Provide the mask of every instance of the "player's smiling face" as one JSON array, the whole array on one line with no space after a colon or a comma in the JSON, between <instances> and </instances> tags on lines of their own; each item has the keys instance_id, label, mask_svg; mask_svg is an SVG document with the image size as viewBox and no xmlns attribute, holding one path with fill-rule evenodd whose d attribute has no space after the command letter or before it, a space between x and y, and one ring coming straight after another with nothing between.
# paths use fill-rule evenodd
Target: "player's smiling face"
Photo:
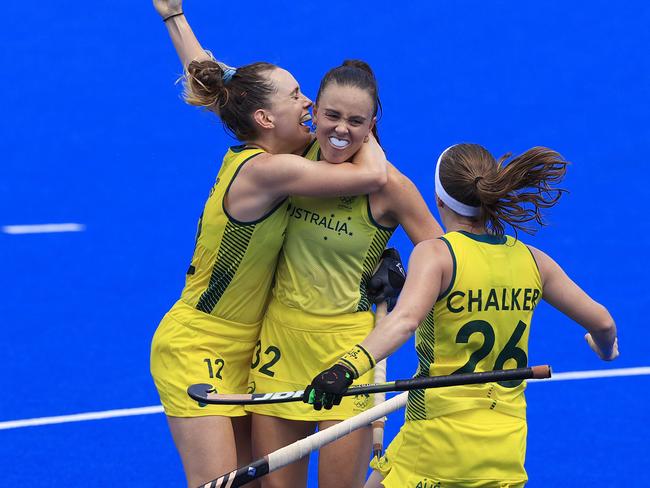
<instances>
[{"instance_id":1,"label":"player's smiling face","mask_svg":"<svg viewBox=\"0 0 650 488\"><path fill-rule=\"evenodd\" d=\"M314 121L317 125L316 134L321 150L322 158L332 163L348 162L359 149L370 132L376 120L373 115L374 103L370 94L360 88L351 86L341 86L336 83L331 83L323 91L314 109Z\"/></svg>"},{"instance_id":2,"label":"player's smiling face","mask_svg":"<svg viewBox=\"0 0 650 488\"><path fill-rule=\"evenodd\" d=\"M311 140L310 128L307 124L312 120L309 112L312 102L301 92L299 84L289 72L281 68L276 68L268 75L276 88L276 92L271 98L271 109L274 125L273 129L276 137L282 141L286 152L292 152L304 148Z\"/></svg>"}]
</instances>

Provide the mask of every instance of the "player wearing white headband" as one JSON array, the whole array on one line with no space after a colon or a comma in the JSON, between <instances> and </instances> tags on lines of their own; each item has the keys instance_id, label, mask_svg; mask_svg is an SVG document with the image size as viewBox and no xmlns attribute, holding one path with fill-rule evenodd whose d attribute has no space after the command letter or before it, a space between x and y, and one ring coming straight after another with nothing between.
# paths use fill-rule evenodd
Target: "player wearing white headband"
<instances>
[{"instance_id":1,"label":"player wearing white headband","mask_svg":"<svg viewBox=\"0 0 650 488\"><path fill-rule=\"evenodd\" d=\"M306 391L306 400L331 408L355 378L403 344L414 332L419 365L415 376L431 376L527 367L529 330L534 309L542 298L587 329L586 341L602 360L614 360L618 355L616 327L608 311L580 289L548 255L504 233L505 225L531 232L524 224L533 221L543 225L541 209L553 206L564 191L550 186L563 178L567 164L557 152L538 146L504 164L509 155L497 162L487 150L476 144L458 144L443 151L436 168L436 202L447 233L442 237L417 244L411 256L408 277L396 308L380 322L369 336L342 357L337 364L316 376ZM371 465L376 469L365 488L388 487L523 487L527 479L524 463L526 447L526 421L525 382L518 381L414 391L409 394L405 423L382 459Z\"/></svg>"},{"instance_id":2,"label":"player wearing white headband","mask_svg":"<svg viewBox=\"0 0 650 488\"><path fill-rule=\"evenodd\" d=\"M440 163L447 150L451 149L451 147L442 152L437 162L435 172L435 186L436 196L452 210L463 216L475 218L480 216L481 210L480 206L474 206L463 203L449 195L443 186L440 179ZM482 177L479 176L477 181L475 180L477 183Z\"/></svg>"}]
</instances>

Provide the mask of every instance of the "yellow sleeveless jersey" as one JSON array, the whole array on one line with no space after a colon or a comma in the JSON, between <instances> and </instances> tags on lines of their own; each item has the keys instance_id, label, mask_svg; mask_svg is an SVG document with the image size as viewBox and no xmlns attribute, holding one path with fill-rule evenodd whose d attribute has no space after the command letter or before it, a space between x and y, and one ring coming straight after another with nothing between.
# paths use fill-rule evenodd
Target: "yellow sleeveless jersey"
<instances>
[{"instance_id":1,"label":"yellow sleeveless jersey","mask_svg":"<svg viewBox=\"0 0 650 488\"><path fill-rule=\"evenodd\" d=\"M542 295L542 288L540 274L532 254L525 244L508 236L475 235L463 232L450 232L441 237L448 247L454 262L454 274L449 288L443 292L427 317L418 328L415 341L419 364L416 376L434 376L526 367L528 360L528 338L533 312ZM429 419L459 411L471 409L491 409L525 419L526 404L524 394L525 384L522 380L480 385L470 385L414 391L409 394L406 416L407 420Z\"/></svg>"},{"instance_id":2,"label":"yellow sleeveless jersey","mask_svg":"<svg viewBox=\"0 0 650 488\"><path fill-rule=\"evenodd\" d=\"M368 195L348 197L321 198L291 197L288 214L287 234L279 261L274 292L275 298L288 307L302 310L313 314L330 316L371 310L366 291L366 286L394 229L384 227L375 222L371 214ZM316 161L320 160L319 144L315 140L305 153L306 158Z\"/></svg>"},{"instance_id":3,"label":"yellow sleeveless jersey","mask_svg":"<svg viewBox=\"0 0 650 488\"><path fill-rule=\"evenodd\" d=\"M267 303L286 226L288 199L282 202L260 219L252 222L240 222L229 215L224 206L224 199L238 172L247 161L264 152L262 149L236 146L230 148L226 154L199 221L194 255L186 277L186 283L181 296L182 301L200 311L226 320L246 324L250 324L261 321Z\"/></svg>"}]
</instances>

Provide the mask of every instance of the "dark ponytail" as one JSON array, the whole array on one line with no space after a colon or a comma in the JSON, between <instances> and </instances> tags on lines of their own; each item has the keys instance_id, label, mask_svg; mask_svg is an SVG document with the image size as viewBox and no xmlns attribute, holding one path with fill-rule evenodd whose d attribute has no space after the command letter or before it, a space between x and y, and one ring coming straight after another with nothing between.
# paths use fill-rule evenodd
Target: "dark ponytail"
<instances>
[{"instance_id":1,"label":"dark ponytail","mask_svg":"<svg viewBox=\"0 0 650 488\"><path fill-rule=\"evenodd\" d=\"M213 60L203 61L192 61L187 68L184 79L184 98L187 104L203 107L217 114L221 119L225 128L241 141L247 141L255 138L258 134L258 129L253 118L254 112L259 109L270 109L270 97L276 90L268 75L276 66L269 63L260 62L247 65L236 69L232 68L227 68Z\"/></svg>"},{"instance_id":2,"label":"dark ponytail","mask_svg":"<svg viewBox=\"0 0 650 488\"><path fill-rule=\"evenodd\" d=\"M322 79L320 85L317 96L316 102L317 104L322 93L329 84L334 83L340 86L351 86L359 88L367 92L373 101L373 117L381 118L381 102L379 97L377 81L371 68L366 62L359 60L345 60L342 65L328 71ZM371 131L379 143L377 127L376 123Z\"/></svg>"},{"instance_id":3,"label":"dark ponytail","mask_svg":"<svg viewBox=\"0 0 650 488\"><path fill-rule=\"evenodd\" d=\"M480 206L482 218L487 228L497 235L503 235L505 231L505 224L531 234L537 230L524 224L532 221L545 226L541 210L555 205L566 190L552 187L563 179L568 164L559 153L545 147L535 147L508 161L512 154L506 154L497 161L485 148L476 144L458 144L448 149L441 158L440 167L440 180L447 193L458 201L471 206Z\"/></svg>"}]
</instances>

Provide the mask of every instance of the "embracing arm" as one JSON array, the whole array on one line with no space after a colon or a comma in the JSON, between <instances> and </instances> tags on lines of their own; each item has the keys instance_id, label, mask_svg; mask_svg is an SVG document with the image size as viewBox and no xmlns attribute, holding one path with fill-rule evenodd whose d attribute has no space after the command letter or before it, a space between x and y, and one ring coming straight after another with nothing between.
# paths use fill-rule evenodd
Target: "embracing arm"
<instances>
[{"instance_id":1,"label":"embracing arm","mask_svg":"<svg viewBox=\"0 0 650 488\"><path fill-rule=\"evenodd\" d=\"M154 6L157 11L165 23L172 41L185 70L190 62L195 60L200 61L211 59L211 56L202 48L183 13L182 4L182 0L153 0Z\"/></svg>"},{"instance_id":2,"label":"embracing arm","mask_svg":"<svg viewBox=\"0 0 650 488\"><path fill-rule=\"evenodd\" d=\"M373 136L367 141L354 158L354 163L331 164L324 161L315 162L296 155L286 154L271 155L264 160L252 161L248 169L248 174L256 187L261 188L277 197L293 195L321 197L357 195L376 191L386 183L386 159L383 151Z\"/></svg>"},{"instance_id":3,"label":"embracing arm","mask_svg":"<svg viewBox=\"0 0 650 488\"><path fill-rule=\"evenodd\" d=\"M389 166L389 177L388 182L380 192L378 198L380 206L386 209L386 216L403 227L413 244L417 244L428 239L434 239L443 235L443 230L430 211L426 203L417 188L409 178L399 172L396 168Z\"/></svg>"},{"instance_id":4,"label":"embracing arm","mask_svg":"<svg viewBox=\"0 0 650 488\"><path fill-rule=\"evenodd\" d=\"M377 322L374 329L360 345L378 362L390 355L411 337L433 307L441 291L445 267L451 259L449 252L443 241L436 239L422 242L416 245L409 259L409 272L398 302L393 311Z\"/></svg>"},{"instance_id":5,"label":"embracing arm","mask_svg":"<svg viewBox=\"0 0 650 488\"><path fill-rule=\"evenodd\" d=\"M543 299L560 311L578 323L588 331L585 338L592 349L601 359L610 361L618 357L617 329L613 319L606 308L595 301L567 276L563 269L551 258L541 251L529 246L539 267L543 286Z\"/></svg>"},{"instance_id":6,"label":"embracing arm","mask_svg":"<svg viewBox=\"0 0 650 488\"><path fill-rule=\"evenodd\" d=\"M410 272L406 280L402 294L394 310L385 317L378 321L374 329L361 344L356 345L346 353L330 368L318 374L306 388L303 395L303 401L312 404L316 410L329 409L340 403L343 394L354 381L399 347L411 337L433 306L441 290L445 267L451 267L451 257L443 242L438 240L431 240L417 244L409 261Z\"/></svg>"}]
</instances>

